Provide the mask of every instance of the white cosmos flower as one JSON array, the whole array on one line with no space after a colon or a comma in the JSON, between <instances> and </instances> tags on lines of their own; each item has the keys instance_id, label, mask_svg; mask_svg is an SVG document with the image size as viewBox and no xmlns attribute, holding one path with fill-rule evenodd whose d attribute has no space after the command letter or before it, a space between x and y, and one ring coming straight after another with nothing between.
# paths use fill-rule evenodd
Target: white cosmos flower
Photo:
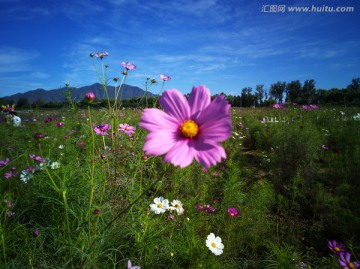
<instances>
[{"instance_id":1,"label":"white cosmos flower","mask_svg":"<svg viewBox=\"0 0 360 269\"><path fill-rule=\"evenodd\" d=\"M65 145L59 145L59 149L64 149L65 147Z\"/></svg>"},{"instance_id":2,"label":"white cosmos flower","mask_svg":"<svg viewBox=\"0 0 360 269\"><path fill-rule=\"evenodd\" d=\"M169 206L169 210L174 210L176 211L178 215L182 215L184 212L184 210L182 202L178 200L173 200L170 207Z\"/></svg>"},{"instance_id":3,"label":"white cosmos flower","mask_svg":"<svg viewBox=\"0 0 360 269\"><path fill-rule=\"evenodd\" d=\"M51 164L51 168L52 170L57 169L60 167L61 163L59 162L54 162Z\"/></svg>"},{"instance_id":4,"label":"white cosmos flower","mask_svg":"<svg viewBox=\"0 0 360 269\"><path fill-rule=\"evenodd\" d=\"M158 197L154 199L154 204L151 204L150 206L150 210L154 212L156 214L161 214L165 212L169 207L169 202L168 200L163 198L164 197Z\"/></svg>"},{"instance_id":5,"label":"white cosmos flower","mask_svg":"<svg viewBox=\"0 0 360 269\"><path fill-rule=\"evenodd\" d=\"M221 255L223 252L224 246L220 237L215 237L214 233L211 233L207 236L206 245L209 249L212 252L216 255Z\"/></svg>"}]
</instances>

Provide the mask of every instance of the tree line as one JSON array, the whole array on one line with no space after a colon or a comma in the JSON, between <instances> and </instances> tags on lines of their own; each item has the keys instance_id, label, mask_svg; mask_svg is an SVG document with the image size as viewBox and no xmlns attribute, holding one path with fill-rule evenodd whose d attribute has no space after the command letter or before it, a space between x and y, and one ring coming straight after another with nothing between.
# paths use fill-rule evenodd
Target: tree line
<instances>
[{"instance_id":1,"label":"tree line","mask_svg":"<svg viewBox=\"0 0 360 269\"><path fill-rule=\"evenodd\" d=\"M278 82L271 84L268 90L266 90L263 84L256 85L255 91L250 87L243 88L240 95L228 95L224 94L232 106L239 107L270 106L276 103L282 103L286 102L295 103L302 105L316 104L319 105L360 105L360 78L354 78L347 87L342 89L334 88L329 90L321 89L316 89L315 84L315 80L311 79L306 80L302 83L298 80L287 82L278 81Z\"/></svg>"},{"instance_id":2,"label":"tree line","mask_svg":"<svg viewBox=\"0 0 360 269\"><path fill-rule=\"evenodd\" d=\"M270 85L269 90L262 84L256 85L254 90L250 87L244 87L241 91L241 95L234 95L222 93L233 107L246 107L271 106L276 103L283 103L285 102L296 103L300 105L304 104L331 105L360 105L360 78L354 78L348 86L342 89L334 88L328 90L322 89L316 89L314 79L305 80L302 84L299 80L288 82L279 81ZM56 108L71 107L70 101L64 98L63 102L44 102L41 99L30 103L27 98L21 98L14 102L14 100L7 100L0 98L0 105L15 104L16 109ZM152 107L158 105L157 97L149 97L135 98L117 101L121 107L129 107L133 108L140 107ZM96 100L93 106L100 107L108 107L108 100ZM85 108L88 104L84 101L78 101L75 105L80 108ZM110 100L113 106L115 100Z\"/></svg>"}]
</instances>

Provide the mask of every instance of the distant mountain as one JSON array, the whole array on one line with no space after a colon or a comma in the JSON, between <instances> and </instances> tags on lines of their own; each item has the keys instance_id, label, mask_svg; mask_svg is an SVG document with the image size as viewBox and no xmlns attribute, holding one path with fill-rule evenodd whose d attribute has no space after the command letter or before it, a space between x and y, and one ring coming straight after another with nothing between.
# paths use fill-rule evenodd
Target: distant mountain
<instances>
[{"instance_id":1,"label":"distant mountain","mask_svg":"<svg viewBox=\"0 0 360 269\"><path fill-rule=\"evenodd\" d=\"M97 99L106 99L106 95L102 85L99 83L95 83L95 84L78 88L66 87L58 89L50 90L39 89L33 90L23 93L18 93L13 95L1 97L1 99L10 100L16 102L21 98L26 98L30 102L41 100L45 102L61 102L67 99L65 95L66 90L73 90L72 94L71 96L73 100L78 101L82 100L87 92L93 92ZM134 97L137 98L144 96L145 92L144 90L138 87L128 85L124 84L122 90L122 99L130 99ZM107 86L108 95L111 100L115 98L115 86ZM148 91L146 96L155 97L156 95ZM120 99L120 93L117 98Z\"/></svg>"}]
</instances>

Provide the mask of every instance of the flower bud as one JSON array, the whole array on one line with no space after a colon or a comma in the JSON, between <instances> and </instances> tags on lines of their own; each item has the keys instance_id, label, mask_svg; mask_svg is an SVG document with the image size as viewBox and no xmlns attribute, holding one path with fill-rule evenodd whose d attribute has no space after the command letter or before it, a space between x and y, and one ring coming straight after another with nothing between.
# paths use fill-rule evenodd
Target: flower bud
<instances>
[{"instance_id":1,"label":"flower bud","mask_svg":"<svg viewBox=\"0 0 360 269\"><path fill-rule=\"evenodd\" d=\"M88 103L92 103L94 101L95 97L95 96L93 92L88 92L87 94L86 92L85 98Z\"/></svg>"},{"instance_id":2,"label":"flower bud","mask_svg":"<svg viewBox=\"0 0 360 269\"><path fill-rule=\"evenodd\" d=\"M95 209L93 212L94 215L100 215L101 214L101 210L99 209Z\"/></svg>"},{"instance_id":3,"label":"flower bud","mask_svg":"<svg viewBox=\"0 0 360 269\"><path fill-rule=\"evenodd\" d=\"M42 133L38 133L40 132L36 133L35 132L34 138L38 140L44 139L45 137L46 136Z\"/></svg>"},{"instance_id":4,"label":"flower bud","mask_svg":"<svg viewBox=\"0 0 360 269\"><path fill-rule=\"evenodd\" d=\"M40 233L38 229L35 229L33 232L33 237L36 237L34 238L38 237Z\"/></svg>"}]
</instances>

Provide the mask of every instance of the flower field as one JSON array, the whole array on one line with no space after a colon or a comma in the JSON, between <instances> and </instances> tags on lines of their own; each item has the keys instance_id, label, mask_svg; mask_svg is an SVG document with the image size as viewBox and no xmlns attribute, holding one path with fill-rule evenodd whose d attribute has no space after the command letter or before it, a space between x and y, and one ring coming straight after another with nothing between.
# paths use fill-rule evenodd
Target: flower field
<instances>
[{"instance_id":1,"label":"flower field","mask_svg":"<svg viewBox=\"0 0 360 269\"><path fill-rule=\"evenodd\" d=\"M360 166L360 123L356 109L319 108L308 110L301 107L250 109L230 108L232 130L229 139L220 143L227 155L205 167L195 159L182 168L181 160L146 154L145 137L150 133L139 126L142 118L147 117L142 109L120 109L114 118L107 109L96 109L89 105L88 110L69 111L65 110L21 112L22 126L17 128L1 122L0 172L1 176L1 244L1 268L128 268L228 268L358 268L356 260L360 254L359 174ZM162 145L148 149L163 154Z\"/></svg>"},{"instance_id":2,"label":"flower field","mask_svg":"<svg viewBox=\"0 0 360 269\"><path fill-rule=\"evenodd\" d=\"M360 139L360 111L357 107L339 108L284 103L265 108L231 108L224 96L211 97L210 92L204 85L194 87L188 97L173 89L162 92L165 82L171 79L168 75L160 75L163 81L159 95L150 105L146 96L140 100L137 108L123 108L121 104L108 99L106 108L97 105L94 93L90 92L85 95L82 107L71 99L71 91L65 92L70 107L50 110L15 111L14 105L3 106L3 112L0 116L0 268L101 268L151 268L179 268L310 269L360 268ZM129 62L123 62L123 84L129 72L137 67ZM102 74L98 75L107 96L105 68L102 64ZM108 53L102 52L89 56L103 59ZM115 91L116 101L122 94L120 85ZM147 79L147 83L155 84L156 80Z\"/></svg>"}]
</instances>

